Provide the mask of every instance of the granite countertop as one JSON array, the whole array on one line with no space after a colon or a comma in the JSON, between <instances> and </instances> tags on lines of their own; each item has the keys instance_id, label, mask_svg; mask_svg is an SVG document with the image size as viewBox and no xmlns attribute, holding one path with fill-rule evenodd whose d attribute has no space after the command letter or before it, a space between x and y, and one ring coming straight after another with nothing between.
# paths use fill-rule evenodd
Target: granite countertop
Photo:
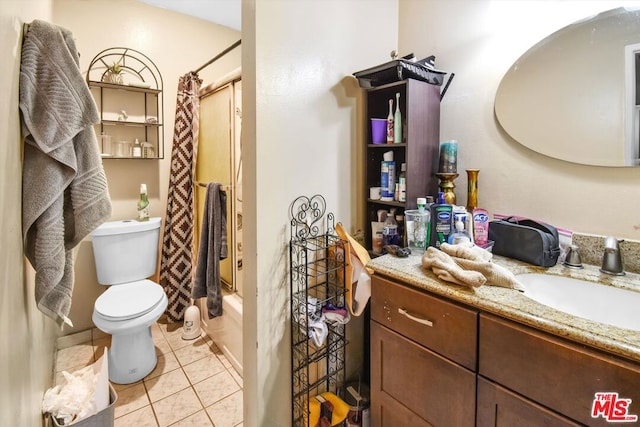
<instances>
[{"instance_id":1,"label":"granite countertop","mask_svg":"<svg viewBox=\"0 0 640 427\"><path fill-rule=\"evenodd\" d=\"M484 311L496 314L546 332L620 356L640 363L640 332L599 323L568 314L532 300L519 291L486 285L476 288L457 285L440 280L430 270L422 267L420 255L411 255L406 258L399 258L389 255L384 255L371 260L367 265L374 272L405 283L415 288L422 289L474 307ZM559 264L548 269L531 265L507 258L494 256L494 262L510 269L514 274L531 273L540 273L561 275L589 281L598 281L608 285L640 291L640 274L628 273L624 276L612 276L600 273L598 267L587 265L581 270L569 269Z\"/></svg>"}]
</instances>

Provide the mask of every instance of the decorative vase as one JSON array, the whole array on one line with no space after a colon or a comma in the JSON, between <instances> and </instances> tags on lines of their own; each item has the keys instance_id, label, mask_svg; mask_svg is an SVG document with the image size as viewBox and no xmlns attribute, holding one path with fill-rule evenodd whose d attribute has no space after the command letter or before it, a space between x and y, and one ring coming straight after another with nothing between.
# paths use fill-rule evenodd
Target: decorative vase
<instances>
[{"instance_id":1,"label":"decorative vase","mask_svg":"<svg viewBox=\"0 0 640 427\"><path fill-rule=\"evenodd\" d=\"M472 212L474 208L478 207L477 193L478 189L478 179L479 169L467 169L466 171L468 180L467 203L466 208L468 212Z\"/></svg>"}]
</instances>

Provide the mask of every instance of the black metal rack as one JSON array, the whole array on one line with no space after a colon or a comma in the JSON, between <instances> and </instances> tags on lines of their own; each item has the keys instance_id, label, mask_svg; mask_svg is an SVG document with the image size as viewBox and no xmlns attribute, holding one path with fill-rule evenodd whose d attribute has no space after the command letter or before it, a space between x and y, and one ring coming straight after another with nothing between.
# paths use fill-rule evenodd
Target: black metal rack
<instances>
[{"instance_id":1,"label":"black metal rack","mask_svg":"<svg viewBox=\"0 0 640 427\"><path fill-rule=\"evenodd\" d=\"M326 201L320 194L312 197L300 196L291 204L290 277L291 341L292 385L292 426L308 426L308 417L309 399L324 392L331 392L344 399L344 388L346 369L345 348L347 343L344 324L327 324L328 334L322 345L317 345L309 337L309 323L323 306L329 303L341 307L345 306L345 292L344 279L346 271L346 265L344 257L346 241L340 239L335 233L335 220L332 213L326 213Z\"/></svg>"}]
</instances>

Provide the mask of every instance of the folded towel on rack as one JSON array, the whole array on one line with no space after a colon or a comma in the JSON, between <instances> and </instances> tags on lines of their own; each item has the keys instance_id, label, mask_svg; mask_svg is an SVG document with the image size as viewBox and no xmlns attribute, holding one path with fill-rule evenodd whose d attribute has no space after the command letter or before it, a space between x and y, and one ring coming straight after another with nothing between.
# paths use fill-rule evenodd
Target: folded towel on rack
<instances>
[{"instance_id":1,"label":"folded towel on rack","mask_svg":"<svg viewBox=\"0 0 640 427\"><path fill-rule=\"evenodd\" d=\"M35 296L38 308L48 316L60 322L71 324L67 316L70 310L73 285L73 260L72 249L87 235L111 216L111 202L93 125L99 122L99 115L93 98L79 68L79 55L70 31L43 21L35 20L30 25L22 46L19 87L19 103L24 140L22 229L25 254L35 270Z\"/></svg>"},{"instance_id":2,"label":"folded towel on rack","mask_svg":"<svg viewBox=\"0 0 640 427\"><path fill-rule=\"evenodd\" d=\"M335 228L337 236L345 242L345 272L346 270L345 284L347 291L346 297L347 303L350 313L354 316L360 316L364 311L371 295L371 275L373 272L365 267L370 260L367 250L354 239L344 228L343 223L338 223Z\"/></svg>"},{"instance_id":3,"label":"folded towel on rack","mask_svg":"<svg viewBox=\"0 0 640 427\"><path fill-rule=\"evenodd\" d=\"M222 190L221 183L208 183L206 191L205 206L203 214L203 222L200 237L196 268L192 292L192 298L206 297L208 315L210 319L222 315L222 295L220 273L220 260L226 259L228 255L227 236L226 224L227 220L226 193Z\"/></svg>"}]
</instances>

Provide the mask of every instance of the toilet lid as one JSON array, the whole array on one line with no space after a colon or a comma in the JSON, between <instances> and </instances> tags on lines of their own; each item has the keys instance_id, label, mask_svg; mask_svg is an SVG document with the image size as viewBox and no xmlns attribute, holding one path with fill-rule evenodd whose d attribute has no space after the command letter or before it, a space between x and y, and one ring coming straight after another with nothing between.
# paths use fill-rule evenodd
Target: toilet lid
<instances>
[{"instance_id":1,"label":"toilet lid","mask_svg":"<svg viewBox=\"0 0 640 427\"><path fill-rule=\"evenodd\" d=\"M138 317L150 311L161 301L165 294L161 286L149 280L143 280L129 283L110 286L95 302L95 310L101 317L120 320L125 320Z\"/></svg>"}]
</instances>

